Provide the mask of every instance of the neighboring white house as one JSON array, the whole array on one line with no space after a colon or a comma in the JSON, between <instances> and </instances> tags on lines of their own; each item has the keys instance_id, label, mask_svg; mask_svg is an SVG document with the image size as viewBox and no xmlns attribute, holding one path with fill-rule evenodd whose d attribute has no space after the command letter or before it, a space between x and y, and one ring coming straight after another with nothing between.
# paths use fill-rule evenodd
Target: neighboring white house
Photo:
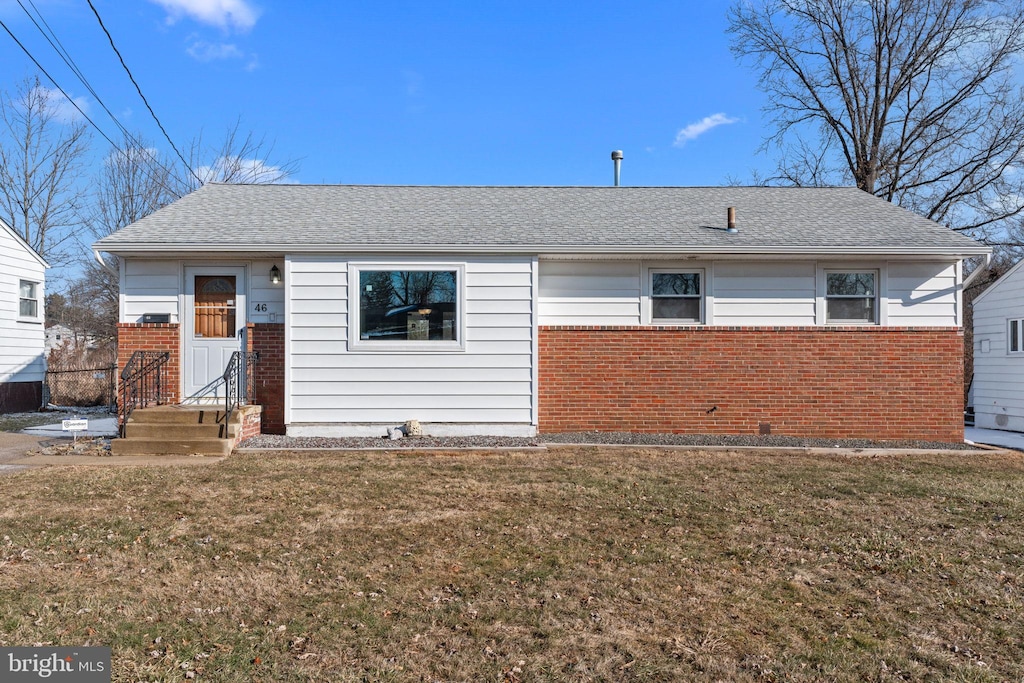
<instances>
[{"instance_id":1,"label":"neighboring white house","mask_svg":"<svg viewBox=\"0 0 1024 683\"><path fill-rule=\"evenodd\" d=\"M530 433L578 430L780 434L962 440L962 260L990 249L911 212L854 188L446 187L255 185L208 185L94 245L121 259L120 365L136 350L168 350L175 396L190 396L223 373L229 354L246 344L261 353L256 372L264 427L293 434L383 434L385 427L419 419L428 433ZM727 223L727 208L737 211L734 230Z\"/></svg>"},{"instance_id":2,"label":"neighboring white house","mask_svg":"<svg viewBox=\"0 0 1024 683\"><path fill-rule=\"evenodd\" d=\"M45 328L45 351L48 357L53 349L62 348L68 350L81 351L95 350L98 346L95 335L79 334L69 327L60 323L54 323Z\"/></svg>"},{"instance_id":3,"label":"neighboring white house","mask_svg":"<svg viewBox=\"0 0 1024 683\"><path fill-rule=\"evenodd\" d=\"M46 369L44 347L44 299L45 269L49 266L8 224L0 219L0 412L15 412L39 409L42 401L42 386Z\"/></svg>"},{"instance_id":4,"label":"neighboring white house","mask_svg":"<svg viewBox=\"0 0 1024 683\"><path fill-rule=\"evenodd\" d=\"M1024 261L1023 259L974 299L973 308L974 375L971 393L976 427L1024 432Z\"/></svg>"}]
</instances>

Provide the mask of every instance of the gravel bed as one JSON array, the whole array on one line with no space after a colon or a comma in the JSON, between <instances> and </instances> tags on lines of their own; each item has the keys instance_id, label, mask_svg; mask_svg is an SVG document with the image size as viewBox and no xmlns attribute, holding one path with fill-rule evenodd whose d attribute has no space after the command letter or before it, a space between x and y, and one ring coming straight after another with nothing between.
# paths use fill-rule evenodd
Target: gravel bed
<instances>
[{"instance_id":1,"label":"gravel bed","mask_svg":"<svg viewBox=\"0 0 1024 683\"><path fill-rule=\"evenodd\" d=\"M383 437L332 438L328 437L292 437L272 435L258 435L239 444L240 448L274 449L278 450L307 449L381 448L388 449L413 448L452 449L467 448L517 448L536 447L544 444L617 445L743 446L762 447L802 447L864 449L881 448L939 450L979 450L974 446L964 443L903 440L897 441L882 441L863 439L831 439L776 436L700 435L661 433L597 432L564 432L560 433L547 433L533 438L489 436L454 437L411 437L393 440Z\"/></svg>"}]
</instances>

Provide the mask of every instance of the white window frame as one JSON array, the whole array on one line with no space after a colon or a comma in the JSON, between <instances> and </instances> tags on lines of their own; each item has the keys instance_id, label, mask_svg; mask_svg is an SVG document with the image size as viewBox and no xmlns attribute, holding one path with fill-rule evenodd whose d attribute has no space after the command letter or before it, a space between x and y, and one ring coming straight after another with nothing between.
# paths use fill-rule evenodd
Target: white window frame
<instances>
[{"instance_id":1,"label":"white window frame","mask_svg":"<svg viewBox=\"0 0 1024 683\"><path fill-rule=\"evenodd\" d=\"M822 270L822 320L825 325L836 326L858 325L865 326L877 326L882 325L882 302L883 298L882 287L882 272L875 268L851 267L827 267ZM864 298L863 296L845 295L828 296L828 278L829 274L872 274L874 278L873 309L873 320L867 321L856 319L848 319L830 320L828 316L828 303L830 299L841 299L845 298L858 299Z\"/></svg>"},{"instance_id":2,"label":"white window frame","mask_svg":"<svg viewBox=\"0 0 1024 683\"><path fill-rule=\"evenodd\" d=\"M1007 332L1007 353L1015 355L1024 353L1024 319L1008 319ZM1013 348L1012 341L1012 335L1011 331L1016 327L1017 335L1017 348Z\"/></svg>"},{"instance_id":3,"label":"white window frame","mask_svg":"<svg viewBox=\"0 0 1024 683\"><path fill-rule=\"evenodd\" d=\"M647 324L661 326L691 326L707 324L707 317L709 293L709 279L707 275L708 269L702 266L696 267L691 265L676 267L665 265L647 267L644 282L644 320ZM654 299L659 297L655 297L653 293L653 282L655 274L697 274L700 279L700 297L684 297L688 298L699 298L699 316L697 320L687 319L654 319Z\"/></svg>"},{"instance_id":4,"label":"white window frame","mask_svg":"<svg viewBox=\"0 0 1024 683\"><path fill-rule=\"evenodd\" d=\"M466 268L464 263L414 261L405 263L388 261L390 262L349 262L349 350L359 352L407 353L441 353L462 352L466 351L466 301L465 292ZM456 313L455 320L457 327L456 340L393 340L385 341L360 338L360 304L361 300L360 275L364 271L456 271Z\"/></svg>"},{"instance_id":5,"label":"white window frame","mask_svg":"<svg viewBox=\"0 0 1024 683\"><path fill-rule=\"evenodd\" d=\"M40 281L19 278L18 291L18 320L28 322L39 322L41 318L42 308L41 294L42 284ZM21 312L21 303L24 301L33 301L35 304L36 315L23 315ZM21 294L22 287L26 284L32 285L33 291L33 297L23 297Z\"/></svg>"}]
</instances>

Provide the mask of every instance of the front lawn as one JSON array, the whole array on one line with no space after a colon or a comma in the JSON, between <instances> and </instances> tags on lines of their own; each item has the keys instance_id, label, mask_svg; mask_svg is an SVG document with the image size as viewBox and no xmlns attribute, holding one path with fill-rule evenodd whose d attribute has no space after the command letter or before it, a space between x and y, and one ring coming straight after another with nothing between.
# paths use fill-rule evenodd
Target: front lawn
<instances>
[{"instance_id":1,"label":"front lawn","mask_svg":"<svg viewBox=\"0 0 1024 683\"><path fill-rule=\"evenodd\" d=\"M906 680L1024 680L1024 456L986 453L879 457L572 448L557 451L467 455L271 453L235 455L220 464L198 467L47 468L0 476L0 645L110 645L115 681L414 681Z\"/></svg>"}]
</instances>

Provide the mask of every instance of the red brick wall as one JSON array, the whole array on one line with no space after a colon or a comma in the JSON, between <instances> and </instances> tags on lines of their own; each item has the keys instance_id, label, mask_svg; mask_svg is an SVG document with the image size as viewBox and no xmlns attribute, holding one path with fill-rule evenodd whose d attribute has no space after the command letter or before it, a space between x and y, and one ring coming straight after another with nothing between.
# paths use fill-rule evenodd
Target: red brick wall
<instances>
[{"instance_id":1,"label":"red brick wall","mask_svg":"<svg viewBox=\"0 0 1024 683\"><path fill-rule=\"evenodd\" d=\"M262 407L262 429L264 433L281 434L285 433L284 414L284 325L279 323L248 323L248 337L250 350L259 352L259 359L255 367L256 400Z\"/></svg>"},{"instance_id":2,"label":"red brick wall","mask_svg":"<svg viewBox=\"0 0 1024 683\"><path fill-rule=\"evenodd\" d=\"M117 327L118 331L118 356L117 361L119 377L134 351L168 351L171 355L165 367L161 379L161 392L166 403L174 403L178 401L181 384L180 347L179 338L179 323L119 323Z\"/></svg>"},{"instance_id":3,"label":"red brick wall","mask_svg":"<svg viewBox=\"0 0 1024 683\"><path fill-rule=\"evenodd\" d=\"M882 328L878 327L782 328L560 327L540 327L539 350L539 431L546 432L589 430L737 434L758 434L761 424L769 424L771 434L835 438L922 439L952 442L963 440L962 389L963 334L961 328Z\"/></svg>"}]
</instances>

